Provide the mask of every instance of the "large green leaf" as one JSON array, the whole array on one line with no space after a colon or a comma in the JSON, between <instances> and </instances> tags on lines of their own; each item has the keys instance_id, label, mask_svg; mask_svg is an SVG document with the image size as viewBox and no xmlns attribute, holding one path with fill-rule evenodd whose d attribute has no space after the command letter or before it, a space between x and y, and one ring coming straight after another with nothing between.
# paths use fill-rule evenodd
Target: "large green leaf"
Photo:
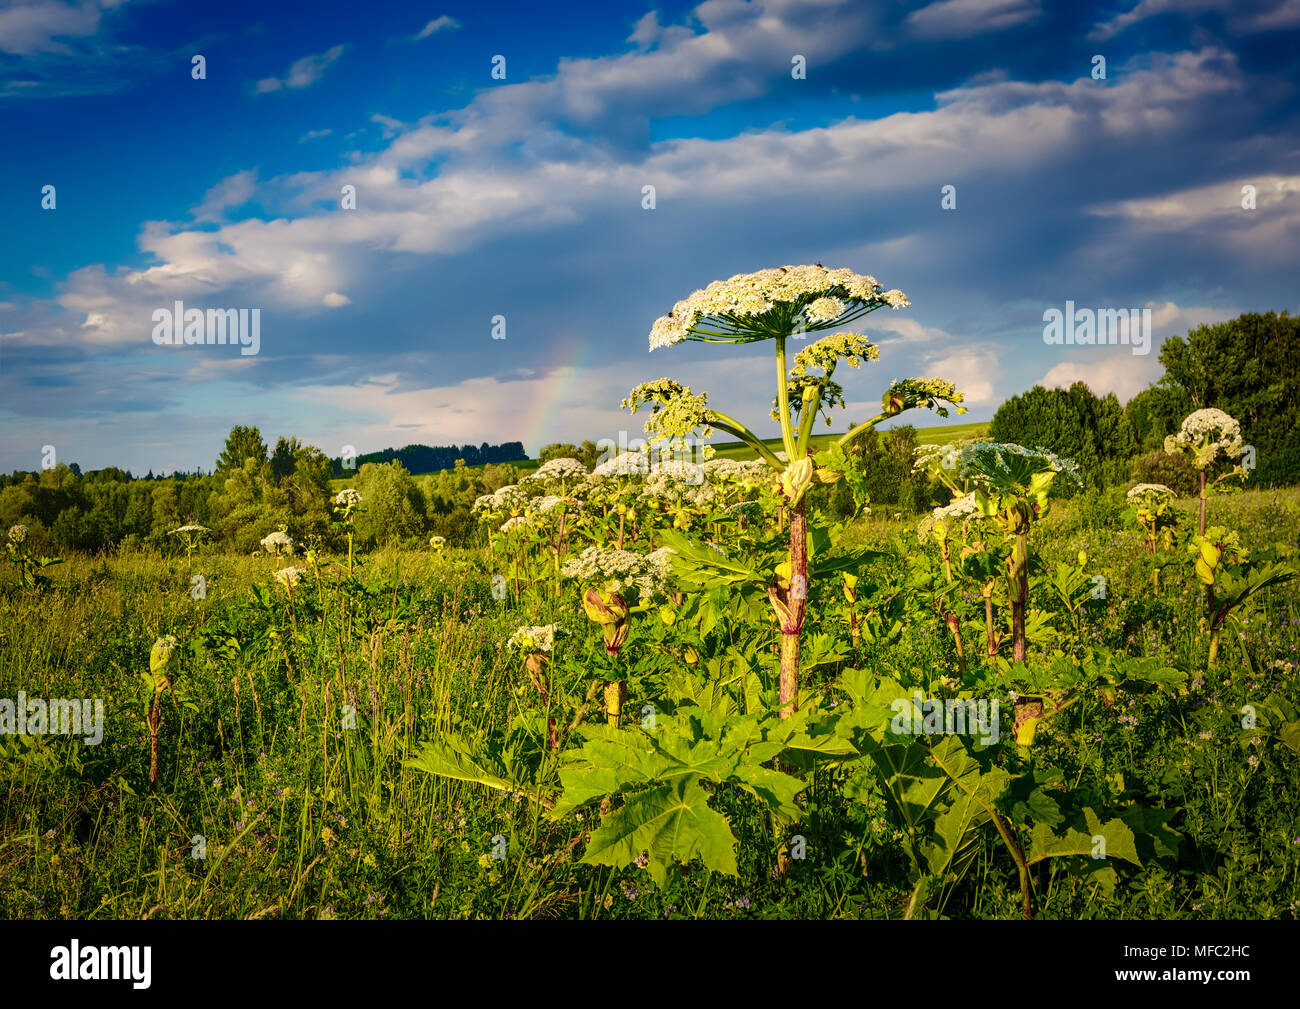
<instances>
[{"instance_id":1,"label":"large green leaf","mask_svg":"<svg viewBox=\"0 0 1300 1009\"><path fill-rule=\"evenodd\" d=\"M425 743L419 754L404 763L409 767L452 779L482 784L498 790L514 790L515 784L510 780L502 763L458 736L450 735L440 740Z\"/></svg>"},{"instance_id":2,"label":"large green leaf","mask_svg":"<svg viewBox=\"0 0 1300 1009\"><path fill-rule=\"evenodd\" d=\"M1114 818L1103 824L1091 808L1083 809L1087 832L1072 827L1057 836L1047 824L1036 824L1031 836L1031 846L1026 858L1030 865L1048 858L1061 857L1093 857L1094 837L1100 836L1105 839L1105 860L1121 858L1135 865L1141 865L1136 848L1133 830L1119 818Z\"/></svg>"},{"instance_id":3,"label":"large green leaf","mask_svg":"<svg viewBox=\"0 0 1300 1009\"><path fill-rule=\"evenodd\" d=\"M666 881L667 870L675 861L687 861L698 855L708 868L733 876L738 875L734 849L736 840L724 818L707 805L708 795L693 778L681 778L629 796L624 806L605 816L600 827L591 835L582 862L607 865L619 868L629 865L644 851L649 855L649 870L653 879L662 887Z\"/></svg>"},{"instance_id":4,"label":"large green leaf","mask_svg":"<svg viewBox=\"0 0 1300 1009\"><path fill-rule=\"evenodd\" d=\"M1005 770L995 767L986 772L955 735L945 736L931 748L930 756L935 766L947 776L957 793L952 803L935 821L935 840L923 850L932 872L960 871L962 867L953 863L969 857L978 828L993 820L996 812L994 804L1006 791L1011 778Z\"/></svg>"}]
</instances>

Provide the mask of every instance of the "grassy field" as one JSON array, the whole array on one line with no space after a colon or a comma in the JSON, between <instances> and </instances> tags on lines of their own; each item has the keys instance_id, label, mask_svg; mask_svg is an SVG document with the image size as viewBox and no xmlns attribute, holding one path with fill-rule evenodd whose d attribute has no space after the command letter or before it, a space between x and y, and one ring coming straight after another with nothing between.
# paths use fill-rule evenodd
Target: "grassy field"
<instances>
[{"instance_id":1,"label":"grassy field","mask_svg":"<svg viewBox=\"0 0 1300 1009\"><path fill-rule=\"evenodd\" d=\"M960 439L984 436L988 433L989 422L929 426L917 429L917 441L918 445L943 444ZM723 442L713 441L713 445L719 458L748 459L756 457L757 453L740 441ZM828 442L840 436L842 433L813 434L810 441L814 451L821 451ZM540 460L529 459L511 464L524 474L534 472L540 465ZM353 483L349 477L331 480L332 489L338 490ZM764 440L765 444L775 451L782 451L782 440L778 437ZM470 466L471 470L482 470L483 466Z\"/></svg>"},{"instance_id":2,"label":"grassy field","mask_svg":"<svg viewBox=\"0 0 1300 1009\"><path fill-rule=\"evenodd\" d=\"M510 566L489 550L394 550L365 554L353 580L338 556L305 574L291 597L270 578L283 559L218 555L78 557L46 570L50 585L24 590L8 567L0 579L0 697L99 698L104 702L103 742L92 747L59 735L0 736L0 916L7 918L431 918L900 917L915 898L907 867L908 831L880 795L851 796L829 762L810 771L799 828L808 855L774 878L775 827L753 796L725 785L710 791L736 833L737 876L687 864L661 888L637 864L618 869L581 862L598 810L587 804L557 819L532 794L426 773L407 764L430 739L501 740L537 703L519 656L502 645L519 624L557 623L574 662L555 662L548 710L576 725L595 714L581 644L599 638L569 581L555 594L544 555L516 599L493 591ZM1117 881L1040 865L1033 878L1039 918L1296 918L1300 899L1300 756L1269 727L1243 732L1241 706L1299 697L1300 605L1295 582L1266 592L1212 668L1206 668L1201 595L1185 565L1169 568L1155 591L1147 558L1113 495L1060 503L1034 533L1044 568L1034 573L1033 599L1065 637L1035 640L1035 662L1057 650L1104 644L1187 672L1183 689L1123 695L1113 707L1090 696L1041 730L1033 750L1044 782L1117 817L1136 805L1168 811L1163 843L1141 847L1139 865L1117 862ZM888 628L893 597L907 592L908 557L925 556L911 520L874 517L856 524L846 539L884 552L859 571L861 589L882 588L861 619L881 618L877 640L851 642L835 611L838 582L815 585L808 635L829 634L844 646L836 659L807 670L808 681L843 697L836 685L849 667L930 687L958 674L951 635L932 611L908 601L899 633ZM1019 914L1015 867L989 829L930 903L949 917L1004 918ZM1300 494L1292 490L1213 499L1213 519L1237 528L1246 547L1300 540ZM160 695L159 780L150 788L150 648L164 634L176 635L171 690ZM1046 579L1082 552L1107 589L1102 600L1074 612L1054 597ZM627 648L670 657L686 619L670 627L653 610L633 616ZM776 643L759 603L755 676L770 689ZM650 676L628 692L626 711L668 702L665 682ZM701 672L729 654L721 624L698 636ZM981 647L979 609L964 634L976 661ZM497 753L507 767L526 747ZM1014 745L999 760L1019 767Z\"/></svg>"}]
</instances>

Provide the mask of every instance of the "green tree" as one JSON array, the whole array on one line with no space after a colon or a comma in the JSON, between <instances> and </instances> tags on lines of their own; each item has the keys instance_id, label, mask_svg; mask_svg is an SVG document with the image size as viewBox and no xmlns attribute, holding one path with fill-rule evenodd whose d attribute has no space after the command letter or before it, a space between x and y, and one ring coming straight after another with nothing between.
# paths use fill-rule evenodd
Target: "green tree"
<instances>
[{"instance_id":1,"label":"green tree","mask_svg":"<svg viewBox=\"0 0 1300 1009\"><path fill-rule=\"evenodd\" d=\"M357 519L357 531L363 542L389 543L420 533L423 529L424 502L423 497L410 474L398 460L387 463L365 463L358 472L358 489L362 495L362 509Z\"/></svg>"},{"instance_id":2,"label":"green tree","mask_svg":"<svg viewBox=\"0 0 1300 1009\"><path fill-rule=\"evenodd\" d=\"M225 446L216 464L216 472L226 474L241 469L247 459L254 458L259 464L267 459L267 448L258 428L240 425L236 425L231 431L226 441Z\"/></svg>"},{"instance_id":3,"label":"green tree","mask_svg":"<svg viewBox=\"0 0 1300 1009\"><path fill-rule=\"evenodd\" d=\"M278 483L293 475L296 462L296 453L301 447L296 437L292 438L286 438L280 435L270 458L273 479Z\"/></svg>"},{"instance_id":4,"label":"green tree","mask_svg":"<svg viewBox=\"0 0 1300 1009\"><path fill-rule=\"evenodd\" d=\"M1240 422L1244 441L1255 448L1258 468L1255 476L1264 486L1300 481L1300 426L1295 423L1295 405L1300 392L1300 320L1286 313L1246 314L1228 322L1201 326L1190 331L1185 339L1176 336L1165 340L1158 357L1165 370L1162 385L1183 391L1192 409L1212 407L1225 411Z\"/></svg>"},{"instance_id":5,"label":"green tree","mask_svg":"<svg viewBox=\"0 0 1300 1009\"><path fill-rule=\"evenodd\" d=\"M1041 448L1076 461L1085 486L1100 487L1127 481L1131 459L1138 449L1138 441L1131 422L1113 394L1098 398L1084 382L1076 382L1067 390L1036 386L1024 393L1010 398L1001 405L991 421L989 435L995 442L1016 444L1029 449Z\"/></svg>"}]
</instances>

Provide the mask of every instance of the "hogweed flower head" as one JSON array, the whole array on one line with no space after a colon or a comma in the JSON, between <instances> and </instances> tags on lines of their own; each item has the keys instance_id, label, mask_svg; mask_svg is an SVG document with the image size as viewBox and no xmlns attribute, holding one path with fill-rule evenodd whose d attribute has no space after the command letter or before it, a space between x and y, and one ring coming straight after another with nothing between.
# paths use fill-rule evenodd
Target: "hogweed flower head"
<instances>
[{"instance_id":1,"label":"hogweed flower head","mask_svg":"<svg viewBox=\"0 0 1300 1009\"><path fill-rule=\"evenodd\" d=\"M650 351L686 340L732 343L745 343L789 335L797 330L813 331L844 323L882 306L905 307L910 303L900 290L884 291L875 278L845 269L830 269L816 264L767 269L716 281L675 304L672 311L656 320L649 335Z\"/></svg>"},{"instance_id":2,"label":"hogweed flower head","mask_svg":"<svg viewBox=\"0 0 1300 1009\"><path fill-rule=\"evenodd\" d=\"M304 572L303 570L293 566L290 566L277 570L273 575L274 580L288 589L297 584Z\"/></svg>"},{"instance_id":3,"label":"hogweed flower head","mask_svg":"<svg viewBox=\"0 0 1300 1009\"><path fill-rule=\"evenodd\" d=\"M1225 412L1214 408L1208 408L1195 411L1184 419L1178 433L1165 437L1164 448L1167 453L1174 454L1182 453L1188 455L1196 470L1206 470L1218 460L1234 462L1241 458L1244 448L1239 423Z\"/></svg>"},{"instance_id":4,"label":"hogweed flower head","mask_svg":"<svg viewBox=\"0 0 1300 1009\"><path fill-rule=\"evenodd\" d=\"M472 509L476 512L500 512L508 510L515 514L521 513L527 502L527 494L519 485L506 485L491 493L483 495L476 499Z\"/></svg>"},{"instance_id":5,"label":"hogweed flower head","mask_svg":"<svg viewBox=\"0 0 1300 1009\"><path fill-rule=\"evenodd\" d=\"M568 480L580 478L588 474L588 468L577 459L565 457L552 459L541 465L535 472L523 478L526 481Z\"/></svg>"},{"instance_id":6,"label":"hogweed flower head","mask_svg":"<svg viewBox=\"0 0 1300 1009\"><path fill-rule=\"evenodd\" d=\"M644 432L655 441L690 437L699 429L701 438L712 436L712 415L707 407L708 393L695 395L690 388L668 378L661 379L635 386L620 406L635 414L642 406L651 405L651 415L644 425Z\"/></svg>"},{"instance_id":7,"label":"hogweed flower head","mask_svg":"<svg viewBox=\"0 0 1300 1009\"><path fill-rule=\"evenodd\" d=\"M516 650L525 655L538 652L551 653L558 625L553 624L538 626L519 626L507 641L507 647Z\"/></svg>"},{"instance_id":8,"label":"hogweed flower head","mask_svg":"<svg viewBox=\"0 0 1300 1009\"><path fill-rule=\"evenodd\" d=\"M1175 496L1175 492L1164 484L1140 483L1131 488L1126 494L1126 499L1144 498L1157 499Z\"/></svg>"},{"instance_id":9,"label":"hogweed flower head","mask_svg":"<svg viewBox=\"0 0 1300 1009\"><path fill-rule=\"evenodd\" d=\"M634 592L640 602L644 602L663 592L668 572L666 563L630 551L591 546L583 550L581 554L566 561L561 572L564 577L598 585L614 593Z\"/></svg>"},{"instance_id":10,"label":"hogweed flower head","mask_svg":"<svg viewBox=\"0 0 1300 1009\"><path fill-rule=\"evenodd\" d=\"M150 672L156 674L167 666L178 641L174 635L167 635L158 638L152 647L150 655Z\"/></svg>"},{"instance_id":11,"label":"hogweed flower head","mask_svg":"<svg viewBox=\"0 0 1300 1009\"><path fill-rule=\"evenodd\" d=\"M647 474L651 469L650 457L648 451L629 450L614 456L597 465L593 470L591 477L602 478L614 476L633 476Z\"/></svg>"},{"instance_id":12,"label":"hogweed flower head","mask_svg":"<svg viewBox=\"0 0 1300 1009\"><path fill-rule=\"evenodd\" d=\"M276 555L285 554L292 554L293 550L292 540L284 530L278 530L269 534L260 541L261 545L268 554Z\"/></svg>"},{"instance_id":13,"label":"hogweed flower head","mask_svg":"<svg viewBox=\"0 0 1300 1009\"><path fill-rule=\"evenodd\" d=\"M10 527L8 531L8 537L10 541L16 544L22 544L26 539L28 534L28 530L26 526L22 524L15 524Z\"/></svg>"},{"instance_id":14,"label":"hogweed flower head","mask_svg":"<svg viewBox=\"0 0 1300 1009\"><path fill-rule=\"evenodd\" d=\"M938 378L910 378L894 381L882 398L883 412L893 415L919 406L934 410L937 415L946 418L949 413L945 403L955 407L957 414L966 414L967 408L961 405L965 397L950 380Z\"/></svg>"}]
</instances>

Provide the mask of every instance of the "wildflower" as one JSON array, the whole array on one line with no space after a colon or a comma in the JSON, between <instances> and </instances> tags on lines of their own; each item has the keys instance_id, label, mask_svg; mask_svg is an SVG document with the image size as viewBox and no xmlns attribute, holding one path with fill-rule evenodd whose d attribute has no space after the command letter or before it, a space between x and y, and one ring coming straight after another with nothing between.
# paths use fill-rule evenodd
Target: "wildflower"
<instances>
[{"instance_id":1,"label":"wildflower","mask_svg":"<svg viewBox=\"0 0 1300 1009\"><path fill-rule=\"evenodd\" d=\"M768 464L760 460L738 460L722 458L714 458L701 464L705 478L715 484L733 483L749 486L761 485L771 482L773 471Z\"/></svg>"},{"instance_id":2,"label":"wildflower","mask_svg":"<svg viewBox=\"0 0 1300 1009\"><path fill-rule=\"evenodd\" d=\"M649 336L650 350L688 340L708 339L719 342L748 343L788 331L788 314L795 305L803 306L803 314L813 330L852 319L884 305L899 308L908 306L907 297L895 289L884 293L875 277L857 274L850 270L804 265L767 269L714 282L675 304L671 312L655 321Z\"/></svg>"},{"instance_id":3,"label":"wildflower","mask_svg":"<svg viewBox=\"0 0 1300 1009\"><path fill-rule=\"evenodd\" d=\"M273 574L274 580L288 589L297 584L305 570L293 566L289 566L278 570Z\"/></svg>"},{"instance_id":4,"label":"wildflower","mask_svg":"<svg viewBox=\"0 0 1300 1009\"><path fill-rule=\"evenodd\" d=\"M286 532L281 530L270 533L259 542L269 555L292 554L293 544Z\"/></svg>"},{"instance_id":5,"label":"wildflower","mask_svg":"<svg viewBox=\"0 0 1300 1009\"><path fill-rule=\"evenodd\" d=\"M643 601L663 591L666 577L666 565L662 559L652 561L649 557L628 551L593 546L585 548L580 555L567 560L561 571L563 576L589 582L599 582L615 593L631 589L635 591L639 599Z\"/></svg>"},{"instance_id":6,"label":"wildflower","mask_svg":"<svg viewBox=\"0 0 1300 1009\"><path fill-rule=\"evenodd\" d=\"M1248 759L1248 763L1252 768L1257 767L1260 762L1260 758L1256 755L1251 755Z\"/></svg>"},{"instance_id":7,"label":"wildflower","mask_svg":"<svg viewBox=\"0 0 1300 1009\"><path fill-rule=\"evenodd\" d=\"M651 405L651 415L644 424L644 431L654 441L692 436L698 428L702 437L708 439L712 434L712 415L707 407L708 393L695 395L690 388L667 377L635 386L621 403L621 408L636 413L642 406Z\"/></svg>"},{"instance_id":8,"label":"wildflower","mask_svg":"<svg viewBox=\"0 0 1300 1009\"><path fill-rule=\"evenodd\" d=\"M493 861L491 854L486 854L481 855L477 861L480 868L485 869L492 869Z\"/></svg>"},{"instance_id":9,"label":"wildflower","mask_svg":"<svg viewBox=\"0 0 1300 1009\"><path fill-rule=\"evenodd\" d=\"M540 514L547 514L562 504L568 503L569 499L554 495L547 495L536 500L533 504L533 509Z\"/></svg>"},{"instance_id":10,"label":"wildflower","mask_svg":"<svg viewBox=\"0 0 1300 1009\"><path fill-rule=\"evenodd\" d=\"M446 542L445 537L435 535L431 537L429 542L431 549L435 552L441 552L444 550Z\"/></svg>"},{"instance_id":11,"label":"wildflower","mask_svg":"<svg viewBox=\"0 0 1300 1009\"><path fill-rule=\"evenodd\" d=\"M177 644L177 639L172 635L167 635L157 639L151 650L150 659L150 673L156 673L166 667Z\"/></svg>"},{"instance_id":12,"label":"wildflower","mask_svg":"<svg viewBox=\"0 0 1300 1009\"><path fill-rule=\"evenodd\" d=\"M1158 498L1175 496L1175 492L1164 484L1141 483L1136 485L1127 492L1126 498L1131 499L1142 497L1151 497Z\"/></svg>"},{"instance_id":13,"label":"wildflower","mask_svg":"<svg viewBox=\"0 0 1300 1009\"><path fill-rule=\"evenodd\" d=\"M555 479L571 479L588 475L588 468L578 460L566 457L552 459L540 466L535 472L523 479L528 480L544 481Z\"/></svg>"},{"instance_id":14,"label":"wildflower","mask_svg":"<svg viewBox=\"0 0 1300 1009\"><path fill-rule=\"evenodd\" d=\"M8 537L10 541L16 544L24 542L28 534L28 530L26 526L22 524L15 524L8 529Z\"/></svg>"},{"instance_id":15,"label":"wildflower","mask_svg":"<svg viewBox=\"0 0 1300 1009\"><path fill-rule=\"evenodd\" d=\"M526 516L520 515L510 518L500 526L498 531L504 533L508 533L518 529L522 529L530 527L534 524L531 519Z\"/></svg>"},{"instance_id":16,"label":"wildflower","mask_svg":"<svg viewBox=\"0 0 1300 1009\"><path fill-rule=\"evenodd\" d=\"M596 466L590 476L597 477L643 475L650 471L649 453L645 451L634 451L624 452L610 458Z\"/></svg>"},{"instance_id":17,"label":"wildflower","mask_svg":"<svg viewBox=\"0 0 1300 1009\"><path fill-rule=\"evenodd\" d=\"M341 507L350 507L360 504L362 500L362 496L359 491L353 488L344 488L335 495L333 500L335 505Z\"/></svg>"},{"instance_id":18,"label":"wildflower","mask_svg":"<svg viewBox=\"0 0 1300 1009\"><path fill-rule=\"evenodd\" d=\"M1219 458L1233 460L1240 457L1244 448L1238 421L1219 409L1209 408L1195 411L1185 418L1178 433L1165 437L1164 448L1167 453L1175 454L1182 452L1190 456L1193 464L1198 470L1206 469Z\"/></svg>"},{"instance_id":19,"label":"wildflower","mask_svg":"<svg viewBox=\"0 0 1300 1009\"><path fill-rule=\"evenodd\" d=\"M519 626L507 642L507 648L516 649L524 654L536 652L542 652L551 653L553 646L554 636L558 625L554 624L539 626Z\"/></svg>"},{"instance_id":20,"label":"wildflower","mask_svg":"<svg viewBox=\"0 0 1300 1009\"><path fill-rule=\"evenodd\" d=\"M509 510L517 514L525 505L527 498L526 493L517 485L506 485L492 493L478 497L473 506L473 511L484 511L499 512L505 510Z\"/></svg>"}]
</instances>

